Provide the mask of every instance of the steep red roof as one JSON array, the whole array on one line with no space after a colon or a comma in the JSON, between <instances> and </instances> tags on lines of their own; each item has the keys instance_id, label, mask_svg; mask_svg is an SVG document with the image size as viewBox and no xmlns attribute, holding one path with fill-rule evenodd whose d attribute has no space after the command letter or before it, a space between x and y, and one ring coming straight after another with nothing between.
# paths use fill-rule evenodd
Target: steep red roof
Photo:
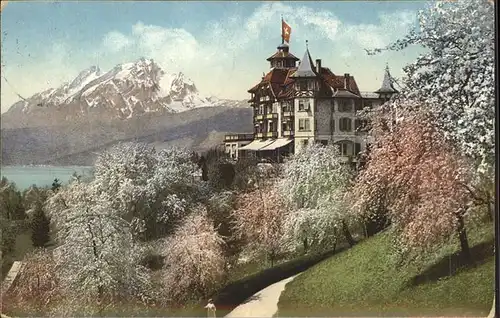
<instances>
[{"instance_id":1,"label":"steep red roof","mask_svg":"<svg viewBox=\"0 0 500 318\"><path fill-rule=\"evenodd\" d=\"M280 98L278 99L292 97L294 93L294 78L290 76L298 69L296 68L282 69L278 68L274 68L264 76L260 82L249 90L247 91L250 93L256 92L260 87L269 85L275 97ZM334 89L341 90L346 90L358 95L360 94L357 84L353 76L349 76L349 87L345 88L345 76L340 76L336 75L328 68L323 68L322 66L320 74L324 84Z\"/></svg>"},{"instance_id":2,"label":"steep red roof","mask_svg":"<svg viewBox=\"0 0 500 318\"><path fill-rule=\"evenodd\" d=\"M275 68L266 74L265 74L260 83L259 83L253 87L249 90L247 91L251 93L254 92L260 87L266 84L270 84L270 86L276 97L278 95L281 89L281 86L285 81L288 75L289 71L288 69L283 69Z\"/></svg>"},{"instance_id":3,"label":"steep red roof","mask_svg":"<svg viewBox=\"0 0 500 318\"><path fill-rule=\"evenodd\" d=\"M343 76L335 75L330 69L326 68L322 68L321 73L321 75L326 83L331 87L335 89L344 90L348 90L358 95L360 94L357 84L353 76L349 76L349 87L345 88L345 76Z\"/></svg>"}]
</instances>

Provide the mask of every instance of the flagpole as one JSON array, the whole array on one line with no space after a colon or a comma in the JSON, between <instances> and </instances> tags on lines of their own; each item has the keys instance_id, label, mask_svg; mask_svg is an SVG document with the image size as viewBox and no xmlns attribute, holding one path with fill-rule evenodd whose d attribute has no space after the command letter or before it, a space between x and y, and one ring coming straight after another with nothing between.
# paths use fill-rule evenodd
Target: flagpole
<instances>
[{"instance_id":1,"label":"flagpole","mask_svg":"<svg viewBox=\"0 0 500 318\"><path fill-rule=\"evenodd\" d=\"M281 30L282 44L284 44L284 40L283 27L283 16L281 13L281 20L282 24L281 26Z\"/></svg>"}]
</instances>

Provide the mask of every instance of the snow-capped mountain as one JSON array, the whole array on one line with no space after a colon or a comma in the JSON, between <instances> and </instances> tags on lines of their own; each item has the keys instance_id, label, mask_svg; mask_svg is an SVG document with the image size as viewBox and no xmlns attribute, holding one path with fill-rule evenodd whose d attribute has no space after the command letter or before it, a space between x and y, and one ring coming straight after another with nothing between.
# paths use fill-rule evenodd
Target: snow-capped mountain
<instances>
[{"instance_id":1,"label":"snow-capped mountain","mask_svg":"<svg viewBox=\"0 0 500 318\"><path fill-rule=\"evenodd\" d=\"M64 115L65 119L82 117L90 113L109 117L127 119L144 113L159 112L180 112L198 107L229 105L239 106L242 101L233 101L221 100L211 97L206 97L199 93L194 83L182 73L167 73L151 59L142 58L134 62L118 65L107 72L103 72L96 66L83 70L75 79L56 88L52 88L15 103L5 115L13 114L26 115L56 110Z\"/></svg>"}]
</instances>

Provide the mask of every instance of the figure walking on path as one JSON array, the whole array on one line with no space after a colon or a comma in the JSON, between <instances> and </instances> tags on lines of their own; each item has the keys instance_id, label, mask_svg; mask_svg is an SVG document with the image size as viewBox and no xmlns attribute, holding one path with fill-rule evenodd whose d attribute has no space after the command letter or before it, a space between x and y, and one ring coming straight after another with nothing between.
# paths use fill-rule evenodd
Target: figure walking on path
<instances>
[{"instance_id":1,"label":"figure walking on path","mask_svg":"<svg viewBox=\"0 0 500 318\"><path fill-rule=\"evenodd\" d=\"M216 317L216 308L214 304L213 303L212 299L210 299L209 298L208 303L204 308L208 309L207 310L207 317Z\"/></svg>"}]
</instances>

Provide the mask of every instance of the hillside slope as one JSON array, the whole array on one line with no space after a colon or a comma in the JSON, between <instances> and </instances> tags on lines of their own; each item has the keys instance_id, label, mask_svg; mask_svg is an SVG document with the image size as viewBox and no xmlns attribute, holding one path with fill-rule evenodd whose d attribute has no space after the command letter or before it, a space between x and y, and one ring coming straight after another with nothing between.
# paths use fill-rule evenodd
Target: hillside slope
<instances>
[{"instance_id":1,"label":"hillside slope","mask_svg":"<svg viewBox=\"0 0 500 318\"><path fill-rule=\"evenodd\" d=\"M398 269L389 255L393 238L390 232L381 233L340 254L333 256L303 273L288 285L282 294L278 305L280 317L293 316L326 316L330 317L349 316L486 316L490 311L494 293L494 256L493 252L494 234L492 223L468 230L469 239L476 265L472 267L462 267L463 262L457 254L459 243L454 241L440 249L437 254L426 259L420 268L415 263Z\"/></svg>"}]
</instances>

